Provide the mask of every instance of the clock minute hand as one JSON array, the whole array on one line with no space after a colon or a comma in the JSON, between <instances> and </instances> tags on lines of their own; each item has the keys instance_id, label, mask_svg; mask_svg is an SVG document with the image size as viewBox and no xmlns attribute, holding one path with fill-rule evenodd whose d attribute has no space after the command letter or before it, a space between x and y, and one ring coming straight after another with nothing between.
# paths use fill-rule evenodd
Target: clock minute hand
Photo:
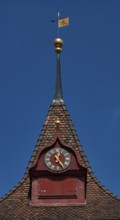
<instances>
[{"instance_id":1,"label":"clock minute hand","mask_svg":"<svg viewBox=\"0 0 120 220\"><path fill-rule=\"evenodd\" d=\"M62 167L63 169L64 167L63 163L62 163L57 155L55 155L56 162L60 162L59 163Z\"/></svg>"}]
</instances>

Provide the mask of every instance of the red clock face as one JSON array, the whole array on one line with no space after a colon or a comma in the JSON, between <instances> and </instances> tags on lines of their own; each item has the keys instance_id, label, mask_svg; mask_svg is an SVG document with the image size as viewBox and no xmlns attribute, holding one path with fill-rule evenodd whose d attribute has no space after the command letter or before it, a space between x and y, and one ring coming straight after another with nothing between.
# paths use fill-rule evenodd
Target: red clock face
<instances>
[{"instance_id":1,"label":"red clock face","mask_svg":"<svg viewBox=\"0 0 120 220\"><path fill-rule=\"evenodd\" d=\"M45 164L49 169L58 172L56 171L61 171L67 168L69 165L71 161L71 158L69 152L68 152L62 148L58 147L57 147L55 148L54 148L50 150L46 153L45 158L44 157Z\"/></svg>"}]
</instances>

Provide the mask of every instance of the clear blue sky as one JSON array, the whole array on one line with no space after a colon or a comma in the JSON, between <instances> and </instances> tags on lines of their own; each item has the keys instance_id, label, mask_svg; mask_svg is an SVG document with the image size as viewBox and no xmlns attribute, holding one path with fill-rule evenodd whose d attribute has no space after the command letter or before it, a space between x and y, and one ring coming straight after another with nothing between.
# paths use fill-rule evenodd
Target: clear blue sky
<instances>
[{"instance_id":1,"label":"clear blue sky","mask_svg":"<svg viewBox=\"0 0 120 220\"><path fill-rule=\"evenodd\" d=\"M64 99L76 129L86 155L98 180L114 194L120 197L120 95L120 0L20 0L1 0L0 3L0 195L2 196L16 185L22 177L25 171L41 130L54 95L56 64L56 59L53 46L53 41L57 36L57 23L51 23L51 19L55 19L59 8L62 17L69 16L70 20L70 27L60 28L60 35L64 42L63 52L61 55L61 63L63 91Z\"/></svg>"}]
</instances>

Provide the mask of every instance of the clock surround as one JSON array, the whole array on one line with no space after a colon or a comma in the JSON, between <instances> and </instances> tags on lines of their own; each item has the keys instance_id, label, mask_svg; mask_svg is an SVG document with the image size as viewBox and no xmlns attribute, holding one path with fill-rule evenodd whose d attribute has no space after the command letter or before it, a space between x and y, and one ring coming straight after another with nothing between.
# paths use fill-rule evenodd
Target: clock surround
<instances>
[{"instance_id":1,"label":"clock surround","mask_svg":"<svg viewBox=\"0 0 120 220\"><path fill-rule=\"evenodd\" d=\"M63 143L60 137L60 133L57 133L55 138L52 144L41 149L41 150L37 156L36 161L30 169L31 187L31 205L36 206L57 206L62 206L73 205L77 206L81 204L83 205L86 204L86 187L87 169L81 163L80 159L76 150L70 147ZM47 164L48 161L52 164ZM65 162L67 162L66 164L65 166Z\"/></svg>"}]
</instances>

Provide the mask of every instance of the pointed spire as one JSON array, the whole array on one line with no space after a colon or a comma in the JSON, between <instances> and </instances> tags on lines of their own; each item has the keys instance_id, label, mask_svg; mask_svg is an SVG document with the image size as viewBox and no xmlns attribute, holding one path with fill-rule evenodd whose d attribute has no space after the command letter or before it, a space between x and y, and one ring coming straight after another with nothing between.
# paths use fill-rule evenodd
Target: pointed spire
<instances>
[{"instance_id":1,"label":"pointed spire","mask_svg":"<svg viewBox=\"0 0 120 220\"><path fill-rule=\"evenodd\" d=\"M56 59L57 57L56 62L56 80L55 91L54 100L63 101L62 86L61 77L60 62L60 54L62 50L63 42L63 40L59 38L56 38L54 41L55 50L56 54Z\"/></svg>"}]
</instances>

